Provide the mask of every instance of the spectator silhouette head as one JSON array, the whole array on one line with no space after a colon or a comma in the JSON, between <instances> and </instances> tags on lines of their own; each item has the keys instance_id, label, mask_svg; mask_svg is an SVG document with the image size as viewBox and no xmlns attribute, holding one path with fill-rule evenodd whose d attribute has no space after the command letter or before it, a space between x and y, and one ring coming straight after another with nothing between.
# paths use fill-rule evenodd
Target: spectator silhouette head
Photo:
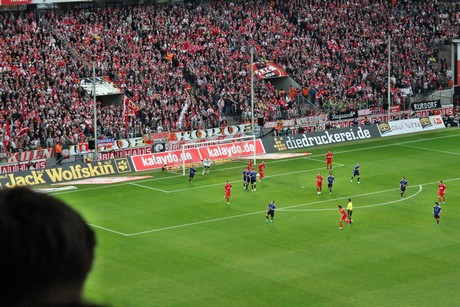
<instances>
[{"instance_id":1,"label":"spectator silhouette head","mask_svg":"<svg viewBox=\"0 0 460 307\"><path fill-rule=\"evenodd\" d=\"M79 214L59 199L21 187L0 191L0 240L1 250L0 255L1 275L0 300L4 306L81 306L85 305L82 299L82 289L87 276L91 269L94 257L95 234Z\"/></svg>"}]
</instances>

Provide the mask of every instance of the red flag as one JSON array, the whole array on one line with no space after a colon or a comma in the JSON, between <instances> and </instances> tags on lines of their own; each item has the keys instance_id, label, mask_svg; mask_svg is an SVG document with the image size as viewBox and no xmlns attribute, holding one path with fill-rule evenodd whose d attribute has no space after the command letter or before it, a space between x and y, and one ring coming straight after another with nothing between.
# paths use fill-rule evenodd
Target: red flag
<instances>
[{"instance_id":1,"label":"red flag","mask_svg":"<svg viewBox=\"0 0 460 307\"><path fill-rule=\"evenodd\" d=\"M27 127L23 128L22 128L16 136L16 139L18 139L23 136L27 134L27 133L30 129Z\"/></svg>"},{"instance_id":2,"label":"red flag","mask_svg":"<svg viewBox=\"0 0 460 307\"><path fill-rule=\"evenodd\" d=\"M5 149L7 149L9 144L11 135L10 126L10 121L8 118L6 121L5 128L5 132L4 141L3 141Z\"/></svg>"},{"instance_id":3,"label":"red flag","mask_svg":"<svg viewBox=\"0 0 460 307\"><path fill-rule=\"evenodd\" d=\"M140 107L130 98L126 95L124 95L123 104L123 112L122 116L124 120L126 129L128 128L129 115L130 116L135 116L138 111L139 111Z\"/></svg>"}]
</instances>

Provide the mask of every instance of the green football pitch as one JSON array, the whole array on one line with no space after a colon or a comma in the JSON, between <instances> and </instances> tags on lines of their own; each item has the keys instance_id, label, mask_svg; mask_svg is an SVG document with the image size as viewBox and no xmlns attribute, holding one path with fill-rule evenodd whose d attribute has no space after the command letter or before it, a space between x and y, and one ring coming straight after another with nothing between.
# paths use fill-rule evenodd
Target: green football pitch
<instances>
[{"instance_id":1,"label":"green football pitch","mask_svg":"<svg viewBox=\"0 0 460 307\"><path fill-rule=\"evenodd\" d=\"M127 183L104 185L80 185L77 189L53 194L81 212L94 229L98 240L95 263L85 287L85 297L88 301L116 307L121 306L459 306L458 283L460 279L460 173L460 129L451 129L308 149L311 155L286 159L266 160L265 177L254 192L243 190L241 174L248 161L241 161L212 166L210 175L201 176L201 166L192 182L178 172L148 172L151 178ZM326 185L321 196L316 193L315 181L317 172L327 177L324 155L329 148L335 153L333 175L337 179L331 196ZM441 179L447 186L446 203L442 205L442 222L438 226L433 219L433 206L437 198L437 185ZM353 224L339 231L339 204L346 207L348 197L354 204ZM273 224L265 221L267 203L276 200L277 210ZM233 184L231 205L224 200L224 185L228 179ZM361 166L361 180L350 182L353 167L358 161ZM409 184L404 196L400 197L399 184L403 175Z\"/></svg>"}]
</instances>

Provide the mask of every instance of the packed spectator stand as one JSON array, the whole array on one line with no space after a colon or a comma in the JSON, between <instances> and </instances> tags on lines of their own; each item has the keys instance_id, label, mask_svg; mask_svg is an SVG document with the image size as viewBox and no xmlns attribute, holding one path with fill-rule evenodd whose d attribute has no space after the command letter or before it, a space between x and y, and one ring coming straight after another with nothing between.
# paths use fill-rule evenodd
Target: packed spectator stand
<instances>
[{"instance_id":1,"label":"packed spectator stand","mask_svg":"<svg viewBox=\"0 0 460 307\"><path fill-rule=\"evenodd\" d=\"M448 1L380 0L370 2L365 0L335 1L328 0L222 1L194 1L181 5L114 7L66 11L56 10L43 12L32 10L0 13L1 34L0 41L0 106L1 150L11 152L54 146L60 141L64 146L84 141L94 135L92 97L79 85L80 79L92 77L92 66L94 62L97 76L108 76L136 104L136 115L127 117L122 106L97 104L97 133L99 137L127 138L159 131L174 131L207 128L225 125L230 117L238 116L247 122L251 116L250 49L254 49L256 61L270 60L281 66L302 87L290 91L278 90L269 82L255 79L255 113L267 121L384 104L387 93L387 39L390 34L392 41L392 92L395 105L407 102L398 90L398 86L411 88L415 94L449 86L448 62L438 54L440 49L455 34L455 14L460 5Z\"/></svg>"}]
</instances>

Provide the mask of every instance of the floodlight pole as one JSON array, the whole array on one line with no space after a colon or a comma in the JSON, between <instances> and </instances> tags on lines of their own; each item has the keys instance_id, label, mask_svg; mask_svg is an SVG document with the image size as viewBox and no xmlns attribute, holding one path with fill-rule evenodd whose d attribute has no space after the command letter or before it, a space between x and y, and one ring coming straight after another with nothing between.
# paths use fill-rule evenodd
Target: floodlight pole
<instances>
[{"instance_id":1,"label":"floodlight pole","mask_svg":"<svg viewBox=\"0 0 460 307\"><path fill-rule=\"evenodd\" d=\"M253 158L253 162L255 166L256 163L256 151L257 153L256 146L255 123L254 116L254 73L253 52L253 48L251 45L250 50L251 60L250 64L251 80L251 122L253 138L254 153Z\"/></svg>"},{"instance_id":2,"label":"floodlight pole","mask_svg":"<svg viewBox=\"0 0 460 307\"><path fill-rule=\"evenodd\" d=\"M93 61L93 95L94 111L93 115L94 125L94 160L96 160L98 156L97 136L97 109L96 90L96 81L95 64Z\"/></svg>"},{"instance_id":3,"label":"floodlight pole","mask_svg":"<svg viewBox=\"0 0 460 307\"><path fill-rule=\"evenodd\" d=\"M391 37L389 34L388 39L388 69L387 67L388 73L388 77L387 75L388 81L387 79L388 85L387 95L388 105L388 123L390 120L390 111L391 93L391 79L390 81L391 75L390 71L391 63L391 48L390 50L391 42Z\"/></svg>"}]
</instances>

